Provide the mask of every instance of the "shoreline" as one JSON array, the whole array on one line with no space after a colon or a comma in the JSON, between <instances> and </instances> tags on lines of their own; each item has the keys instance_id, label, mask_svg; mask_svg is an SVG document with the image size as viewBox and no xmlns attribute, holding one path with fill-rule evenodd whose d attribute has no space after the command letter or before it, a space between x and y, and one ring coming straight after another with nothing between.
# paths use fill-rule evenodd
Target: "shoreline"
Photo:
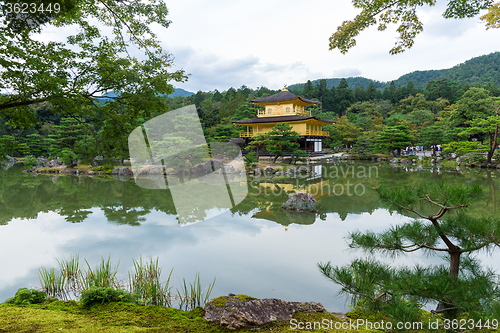
<instances>
[{"instance_id":1,"label":"shoreline","mask_svg":"<svg viewBox=\"0 0 500 333\"><path fill-rule=\"evenodd\" d=\"M461 161L459 158L454 158L448 157L443 159L438 156L406 156L396 157L381 154L364 157L343 153L334 153L321 156L311 157L304 163L291 164L280 162L272 163L272 157L260 157L259 161L254 168L245 167L247 174L264 174L266 169L272 168L272 173L281 172L281 175L287 175L290 170L302 167L306 167L310 164L317 165L327 165L339 162L356 162L379 163L385 163L397 166L408 167L417 166L436 167L447 167L451 168L462 167L485 169L500 169L500 161L493 160L491 164L480 162ZM84 164L69 168L64 165L54 166L50 167L46 166L38 168L34 167L22 171L40 174L81 175L93 176L100 175L133 175L130 165L118 166L105 165L96 167ZM144 168L143 175L155 175L164 174L163 170L158 170L158 166L152 165ZM167 174L173 175L175 173L167 172ZM119 169L125 169L121 173ZM20 160L16 163L22 163Z\"/></svg>"}]
</instances>

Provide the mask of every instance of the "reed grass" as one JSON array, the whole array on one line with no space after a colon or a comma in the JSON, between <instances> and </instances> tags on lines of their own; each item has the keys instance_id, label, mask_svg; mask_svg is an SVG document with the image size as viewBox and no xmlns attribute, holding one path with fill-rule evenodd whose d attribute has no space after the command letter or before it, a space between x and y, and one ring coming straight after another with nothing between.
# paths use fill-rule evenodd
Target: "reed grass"
<instances>
[{"instance_id":1,"label":"reed grass","mask_svg":"<svg viewBox=\"0 0 500 333\"><path fill-rule=\"evenodd\" d=\"M77 254L76 256L72 256L70 260L63 259L61 260L56 259L59 265L61 275L64 275L65 279L65 283L63 289L67 294L70 290L76 295L80 289L79 285L80 285L79 255Z\"/></svg>"},{"instance_id":2,"label":"reed grass","mask_svg":"<svg viewBox=\"0 0 500 333\"><path fill-rule=\"evenodd\" d=\"M80 272L79 267L79 255L77 254L76 256L72 256L70 260L65 260L64 258L61 260L56 259L59 265L61 272L64 272L68 280L73 280L71 281L77 280Z\"/></svg>"},{"instance_id":3,"label":"reed grass","mask_svg":"<svg viewBox=\"0 0 500 333\"><path fill-rule=\"evenodd\" d=\"M141 257L139 261L133 260L135 273L132 277L129 271L129 288L132 294L136 295L145 305L154 305L170 307L172 306L172 301L173 295L171 291L170 282L173 270L171 270L165 283L161 283L161 268L159 265L159 260L158 256L154 261L151 257L149 262L145 261Z\"/></svg>"},{"instance_id":4,"label":"reed grass","mask_svg":"<svg viewBox=\"0 0 500 333\"><path fill-rule=\"evenodd\" d=\"M90 265L86 259L84 259L88 269L82 272L80 281L82 290L86 290L92 287L115 288L119 289L119 283L116 278L118 270L119 262L115 268L112 268L111 261L111 256L108 256L107 262L102 256L100 265L96 266L94 270L90 267Z\"/></svg>"},{"instance_id":5,"label":"reed grass","mask_svg":"<svg viewBox=\"0 0 500 333\"><path fill-rule=\"evenodd\" d=\"M166 307L172 307L173 301L177 300L180 309L193 309L198 306L203 307L208 301L216 281L216 279L204 289L202 285L199 272L195 274L194 282L188 284L183 277L180 289L174 294L170 283L174 269L171 269L166 280L162 282L161 277L162 269L159 265L159 258L146 260L140 257L139 261L133 260L134 268L134 274L128 273L129 279L126 284L131 294L136 295L143 305L154 305ZM79 298L82 291L95 287L122 289L116 277L118 270L119 262L114 268L111 263L111 255L106 260L101 257L101 263L92 269L88 261L84 258L87 268L82 270L79 263L79 255L67 259L57 260L59 267L59 272L54 268L47 269L43 267L39 269L38 273L42 290L50 296L68 300L70 292L74 293L74 298Z\"/></svg>"},{"instance_id":6,"label":"reed grass","mask_svg":"<svg viewBox=\"0 0 500 333\"><path fill-rule=\"evenodd\" d=\"M209 284L207 288L203 289L200 278L200 274L196 273L194 282L188 285L183 277L183 281L181 285L181 290L177 289L177 296L179 300L179 309L184 309L186 311L193 309L198 306L204 307L208 300L215 284L216 280L215 277L213 283Z\"/></svg>"},{"instance_id":7,"label":"reed grass","mask_svg":"<svg viewBox=\"0 0 500 333\"><path fill-rule=\"evenodd\" d=\"M66 278L65 274L61 274L61 272L56 273L55 268L47 269L43 267L39 269L38 273L42 291L44 291L48 296L66 298L65 291L65 286Z\"/></svg>"}]
</instances>

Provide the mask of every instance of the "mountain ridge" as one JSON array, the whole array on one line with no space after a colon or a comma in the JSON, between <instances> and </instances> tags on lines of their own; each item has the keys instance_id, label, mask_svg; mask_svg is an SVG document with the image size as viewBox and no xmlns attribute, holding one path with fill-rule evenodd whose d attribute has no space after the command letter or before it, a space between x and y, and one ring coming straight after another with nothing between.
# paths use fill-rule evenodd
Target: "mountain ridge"
<instances>
[{"instance_id":1,"label":"mountain ridge","mask_svg":"<svg viewBox=\"0 0 500 333\"><path fill-rule=\"evenodd\" d=\"M472 86L477 82L481 84L493 84L500 88L500 52L495 52L472 58L464 62L447 69L419 70L405 74L394 80L386 82L370 79L360 76L345 78L350 88L361 86L366 89L372 82L378 90L389 86L392 81L398 86L406 86L408 82L412 81L416 89L423 89L429 81L447 78L452 81L456 82L460 85L468 84ZM327 88L329 89L333 86L337 86L343 78L330 78L325 80L327 81ZM297 83L288 86L292 89L301 87L306 83ZM311 80L313 85L317 85L321 79Z\"/></svg>"}]
</instances>

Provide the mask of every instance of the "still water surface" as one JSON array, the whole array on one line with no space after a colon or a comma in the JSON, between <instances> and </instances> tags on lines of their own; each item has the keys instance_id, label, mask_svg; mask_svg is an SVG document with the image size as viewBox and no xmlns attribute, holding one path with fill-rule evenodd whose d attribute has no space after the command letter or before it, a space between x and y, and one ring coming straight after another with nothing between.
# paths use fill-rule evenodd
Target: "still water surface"
<instances>
[{"instance_id":1,"label":"still water surface","mask_svg":"<svg viewBox=\"0 0 500 333\"><path fill-rule=\"evenodd\" d=\"M158 257L166 278L170 269L174 268L174 289L184 277L191 282L198 271L205 285L217 278L212 296L241 293L260 298L280 298L293 301L319 301L330 311L346 311L345 298L337 296L338 286L326 280L318 271L316 263L331 261L337 265L346 264L356 258L370 256L364 253L348 251L345 236L352 230L366 230L381 231L392 225L406 222L411 218L389 212L372 188L376 184L395 186L411 185L424 181L441 181L463 183L477 182L485 189L470 211L475 214L497 215L500 194L494 192L500 187L499 172L461 169L413 168L392 167L388 165L340 163L317 167L321 175L305 178L248 178L248 197L234 208L217 215L221 210L215 207L207 211L193 211L194 220L205 220L198 223L179 223L169 190L148 190L137 187L133 179L104 177L32 175L21 173L21 165L0 173L0 302L13 295L18 288L39 286L37 272L40 267L57 267L57 259L68 258L78 253L82 264L84 258L93 266L109 254L114 264L119 262L119 279L126 279L128 270L133 270L132 259ZM318 212L309 214L285 211L280 208L290 192L297 191L309 191L316 196ZM395 259L381 256L376 258L396 264L436 264L442 262L440 258L429 258L418 252L408 256ZM490 255L482 254L483 263L500 271L497 251ZM192 193L194 199L211 194L207 188L205 193Z\"/></svg>"}]
</instances>

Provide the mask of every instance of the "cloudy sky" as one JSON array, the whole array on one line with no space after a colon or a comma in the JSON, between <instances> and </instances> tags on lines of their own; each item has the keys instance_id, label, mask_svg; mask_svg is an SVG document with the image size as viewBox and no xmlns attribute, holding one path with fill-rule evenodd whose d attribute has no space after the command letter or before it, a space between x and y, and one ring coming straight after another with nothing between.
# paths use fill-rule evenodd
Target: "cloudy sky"
<instances>
[{"instance_id":1,"label":"cloudy sky","mask_svg":"<svg viewBox=\"0 0 500 333\"><path fill-rule=\"evenodd\" d=\"M175 69L184 69L189 75L188 82L176 86L193 92L200 91L226 90L231 87L238 88L245 85L253 89L263 86L274 89L281 89L285 83L289 85L322 78L361 76L380 81L390 81L412 71L450 68L474 57L500 51L500 29L487 30L479 18L452 20L441 17L447 2L440 0L436 6L422 8L417 12L424 25L424 31L416 37L414 47L402 54L391 56L388 51L395 45L397 34L393 25L383 32L376 31L376 26L360 33L357 39L357 45L344 56L338 50L328 51L329 38L343 21L353 19L358 12L352 5L350 0L251 0L165 0L169 9L169 17L172 23L168 29L157 27L155 31L161 40L163 48L173 55ZM53 27L46 28L40 39L63 41L72 29L65 27L63 31Z\"/></svg>"},{"instance_id":2,"label":"cloudy sky","mask_svg":"<svg viewBox=\"0 0 500 333\"><path fill-rule=\"evenodd\" d=\"M375 27L361 33L357 41L357 46L344 56L338 50L328 51L329 37L344 20L352 19L357 13L349 0L324 1L316 0L303 1L295 0L259 0L245 1L223 0L167 0L172 23L169 29L158 31L164 48L174 55L176 68L183 68L190 76L188 82L177 86L190 91L221 91L246 85L251 88L263 86L278 90L285 84L304 82L309 79L361 76L380 81L389 81L409 72L421 70L450 68L471 58L500 50L500 29L487 30L478 18L462 20L447 20L441 17L446 4L443 0L434 7L419 10L419 16L424 24L424 32L417 37L413 48L400 55L392 56L388 53L395 43L397 35L394 28L379 33Z\"/></svg>"}]
</instances>

